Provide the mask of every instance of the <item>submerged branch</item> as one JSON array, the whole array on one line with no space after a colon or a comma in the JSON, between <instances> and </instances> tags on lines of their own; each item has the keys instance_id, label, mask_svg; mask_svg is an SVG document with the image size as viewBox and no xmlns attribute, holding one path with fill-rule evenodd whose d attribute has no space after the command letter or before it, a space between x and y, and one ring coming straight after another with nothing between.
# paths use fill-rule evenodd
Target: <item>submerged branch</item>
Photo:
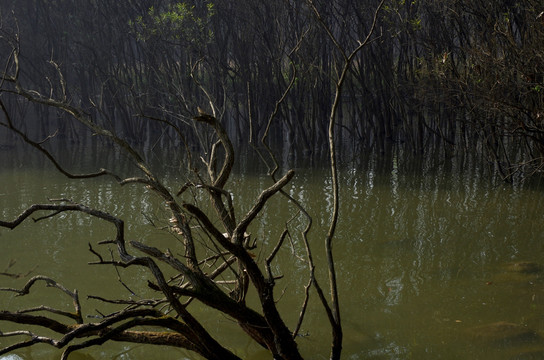
<instances>
[{"instance_id":1,"label":"submerged branch","mask_svg":"<svg viewBox=\"0 0 544 360\"><path fill-rule=\"evenodd\" d=\"M0 333L0 337L23 336L30 336L31 340L23 341L0 349L0 355L39 343L45 343L58 348L63 348L76 338L95 336L93 339L77 345L69 346L65 352L66 355L76 349L103 343L110 340L117 341L174 346L196 351L201 350L198 345L198 339L194 337L190 328L185 324L171 317L165 317L163 313L153 309L124 310L98 323L92 323L72 325L67 325L46 317L0 311L0 320L21 324L43 327L64 335L60 340L36 335L27 331L17 331L5 333ZM131 328L144 325L161 327L170 329L176 332L154 331L127 331ZM112 328L114 324L126 321L119 326Z\"/></svg>"}]
</instances>

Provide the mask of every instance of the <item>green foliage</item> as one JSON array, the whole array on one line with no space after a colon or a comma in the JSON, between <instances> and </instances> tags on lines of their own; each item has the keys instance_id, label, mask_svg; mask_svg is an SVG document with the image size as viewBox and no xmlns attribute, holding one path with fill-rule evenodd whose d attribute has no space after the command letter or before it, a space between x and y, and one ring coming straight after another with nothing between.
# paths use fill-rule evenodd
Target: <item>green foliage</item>
<instances>
[{"instance_id":1,"label":"green foliage","mask_svg":"<svg viewBox=\"0 0 544 360\"><path fill-rule=\"evenodd\" d=\"M131 28L136 32L139 40L146 41L159 38L164 40L193 45L210 43L213 40L214 34L210 26L211 20L215 13L214 4L208 0L204 2L205 6L198 6L192 5L187 2L177 2L168 4L164 9L150 7L146 15L137 17L136 20L130 23Z\"/></svg>"},{"instance_id":2,"label":"green foliage","mask_svg":"<svg viewBox=\"0 0 544 360\"><path fill-rule=\"evenodd\" d=\"M412 28L415 31L422 29L422 26L421 19L417 18L416 19L412 19L409 21Z\"/></svg>"}]
</instances>

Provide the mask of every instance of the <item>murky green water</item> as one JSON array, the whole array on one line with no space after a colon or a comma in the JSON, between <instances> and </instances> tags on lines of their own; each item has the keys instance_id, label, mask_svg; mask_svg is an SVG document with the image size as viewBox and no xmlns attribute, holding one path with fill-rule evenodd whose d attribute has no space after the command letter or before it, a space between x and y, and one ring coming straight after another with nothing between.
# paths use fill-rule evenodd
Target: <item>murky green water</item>
<instances>
[{"instance_id":1,"label":"murky green water","mask_svg":"<svg viewBox=\"0 0 544 360\"><path fill-rule=\"evenodd\" d=\"M544 275L539 266L544 264L544 191L538 184L506 185L487 176L473 158L429 159L417 163L404 161L401 155L395 154L381 159L375 155L345 165L341 171L342 184L341 217L334 247L339 278L345 337L343 359L544 359ZM87 247L113 235L113 228L84 216L71 214L35 223L30 221L14 231L0 229L0 272L24 273L29 270L55 278L71 289L79 289L86 315L95 315L98 308L103 314L111 310L99 302L85 299L88 294L117 298L128 295L118 276L141 298L150 294L146 287L147 274L141 270L120 270L119 276L113 268L85 265L95 259ZM151 243L158 247L175 249L176 239L160 228L169 225L162 204L149 193L136 186L120 187L107 179L72 181L59 175L39 157L25 151L12 150L0 152L0 218L11 219L32 203L44 203L49 198L67 197L127 219L128 237ZM326 168L299 166L288 191L307 206L315 221L310 236L319 265L323 260L322 246L331 208L330 179ZM283 249L277 271L288 276L278 282L276 293L288 323L292 326L298 313L307 273L297 233L304 223L295 221L290 225L294 241ZM292 207L278 200L273 200L250 230L259 240L258 256L262 260L271 249L286 223L295 212ZM194 303L192 307L219 338L225 339L240 356L247 359L266 359L264 353L241 334L229 319ZM75 358L172 359L195 358L192 354L176 349L112 344L82 352ZM325 325L325 315L313 301L299 341L300 347L308 359L328 359L329 330ZM271 182L252 167L253 160L243 159L237 175L228 183L241 210L249 209L250 201ZM40 285L40 292L21 298L0 292L0 308L11 310L43 303L58 304L69 310L70 300ZM54 359L60 352L45 345L17 353L26 359ZM179 166L171 162L165 175L166 182L175 189L184 181ZM15 279L0 275L0 287L21 287L27 278ZM110 155L110 166L127 176L131 167L116 168L123 158ZM67 163L89 163L80 155L67 151ZM523 262L538 264L529 269L515 264ZM14 329L12 325L0 324L0 330ZM17 262L7 270L10 259ZM150 218L157 227L149 225ZM9 339L0 339L2 345Z\"/></svg>"}]
</instances>

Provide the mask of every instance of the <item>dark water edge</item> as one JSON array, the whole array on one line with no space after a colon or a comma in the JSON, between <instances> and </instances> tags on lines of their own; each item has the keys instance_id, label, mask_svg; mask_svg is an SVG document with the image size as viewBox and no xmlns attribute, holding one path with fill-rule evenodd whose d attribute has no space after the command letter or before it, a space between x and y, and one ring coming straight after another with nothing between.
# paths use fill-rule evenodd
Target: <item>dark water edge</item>
<instances>
[{"instance_id":1,"label":"dark water edge","mask_svg":"<svg viewBox=\"0 0 544 360\"><path fill-rule=\"evenodd\" d=\"M344 141L337 144L337 161L341 169L367 169L371 167L376 171L386 173L392 171L422 175L440 172L455 172L464 169L471 169L488 178L494 185L499 185L505 180L498 171L496 162L490 160L477 148L481 145L475 143L473 148L465 149L455 148L438 140L428 144L424 151L414 151L407 145L401 142L388 142L383 150L373 146L369 147L363 143L354 141ZM307 168L328 169L330 162L328 144L324 144L312 151L301 150L294 144L275 143L271 145L272 154L261 144L249 144L243 142L234 144L236 156L235 171L247 173L267 173L277 166L280 172L288 169ZM116 146L110 141L94 136L84 136L75 141L59 134L47 141L44 146L53 155L62 158L61 164L78 171L91 171L99 167L109 167L113 164L120 169L121 174L130 169L131 160ZM207 153L198 147L172 146L161 146L160 141L153 142L149 141L144 144L132 144L148 163L155 164L156 171L161 172L163 167L169 170L186 166L188 154L199 167L203 164L198 157L206 158ZM14 136L5 131L0 134L0 166L11 167L31 167L48 166L49 161L44 156L38 156L38 151ZM511 179L514 186L525 184L538 187L542 180L540 173L525 173L520 169Z\"/></svg>"}]
</instances>

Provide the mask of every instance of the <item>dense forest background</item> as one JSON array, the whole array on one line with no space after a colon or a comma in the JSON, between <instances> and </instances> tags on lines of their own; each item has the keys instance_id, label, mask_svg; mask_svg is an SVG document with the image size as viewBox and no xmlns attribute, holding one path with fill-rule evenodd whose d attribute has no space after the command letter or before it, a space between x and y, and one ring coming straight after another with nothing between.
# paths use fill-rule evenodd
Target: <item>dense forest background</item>
<instances>
[{"instance_id":1,"label":"dense forest background","mask_svg":"<svg viewBox=\"0 0 544 360\"><path fill-rule=\"evenodd\" d=\"M368 33L378 1L313 0L321 15L318 19L305 2L288 0L263 1L241 0L132 0L120 1L98 0L5 0L0 3L3 69L12 69L11 45L16 41L20 47L21 79L25 86L85 108L99 123L146 149L175 147L179 138L170 136L175 124L185 135L186 144L194 147L209 145L208 134L191 121L198 106L220 119L236 142L258 144L265 133L274 147L311 156L326 149L328 118L334 94L334 85L344 61L341 49L351 52ZM392 143L417 154L439 148L452 154L475 150L505 177L539 172L544 164L544 6L539 0L412 0L388 0L382 8L371 43L357 55L343 89L336 135L346 150L359 151L370 149L384 152ZM36 108L4 93L3 98L37 136L46 136L56 132L75 141L84 141L74 124L62 120L64 115L45 108ZM329 29L340 43L334 43L324 29Z\"/></svg>"}]
</instances>

